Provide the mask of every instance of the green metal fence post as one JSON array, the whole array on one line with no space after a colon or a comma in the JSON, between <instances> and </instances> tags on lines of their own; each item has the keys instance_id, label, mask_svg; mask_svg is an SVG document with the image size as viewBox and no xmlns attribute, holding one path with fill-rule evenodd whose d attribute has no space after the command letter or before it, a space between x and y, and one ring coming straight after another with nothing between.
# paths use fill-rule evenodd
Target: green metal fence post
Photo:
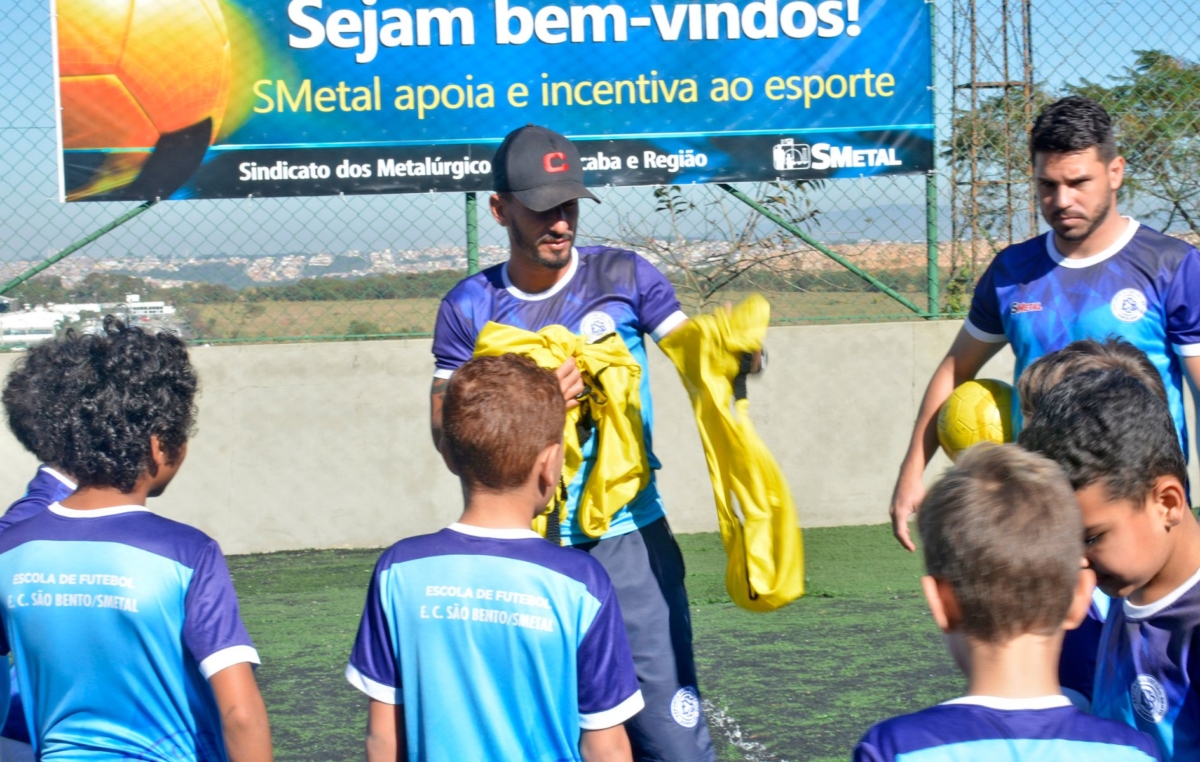
<instances>
[{"instance_id":1,"label":"green metal fence post","mask_svg":"<svg viewBox=\"0 0 1200 762\"><path fill-rule=\"evenodd\" d=\"M927 315L932 318L940 315L940 299L939 290L940 282L937 180L937 156L936 140L933 155L934 165L926 175L927 260L927 301ZM934 42L931 63L931 99L934 113L936 113L937 86L936 4L929 1L931 38Z\"/></svg>"},{"instance_id":2,"label":"green metal fence post","mask_svg":"<svg viewBox=\"0 0 1200 762\"><path fill-rule=\"evenodd\" d=\"M855 265L844 257L831 249L797 226L788 221L732 185L725 183L717 183L719 187L750 207L763 216L799 238L822 254L836 262L880 291L898 302L918 315L926 317L926 312L913 302L874 276Z\"/></svg>"},{"instance_id":3,"label":"green metal fence post","mask_svg":"<svg viewBox=\"0 0 1200 762\"><path fill-rule=\"evenodd\" d=\"M939 292L940 280L937 184L936 170L930 170L926 177L927 257L927 302L927 317L934 318L940 316L940 296Z\"/></svg>"},{"instance_id":4,"label":"green metal fence post","mask_svg":"<svg viewBox=\"0 0 1200 762\"><path fill-rule=\"evenodd\" d=\"M477 211L477 198L475 192L467 192L465 196L466 224L466 237L467 269L469 276L479 272L478 220Z\"/></svg>"},{"instance_id":5,"label":"green metal fence post","mask_svg":"<svg viewBox=\"0 0 1200 762\"><path fill-rule=\"evenodd\" d=\"M159 201L155 199L146 201L90 234L23 272L0 287L0 295L5 294L33 277L66 258L85 246L91 243L154 206Z\"/></svg>"}]
</instances>

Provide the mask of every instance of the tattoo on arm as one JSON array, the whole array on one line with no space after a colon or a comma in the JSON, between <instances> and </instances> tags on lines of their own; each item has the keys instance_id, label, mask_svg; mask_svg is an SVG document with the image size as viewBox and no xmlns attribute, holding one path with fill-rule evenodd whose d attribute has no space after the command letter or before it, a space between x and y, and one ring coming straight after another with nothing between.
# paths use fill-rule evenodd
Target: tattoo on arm
<instances>
[{"instance_id":1,"label":"tattoo on arm","mask_svg":"<svg viewBox=\"0 0 1200 762\"><path fill-rule=\"evenodd\" d=\"M448 383L448 379L434 378L431 387L431 432L435 448L440 449L440 445L442 433L442 406Z\"/></svg>"}]
</instances>

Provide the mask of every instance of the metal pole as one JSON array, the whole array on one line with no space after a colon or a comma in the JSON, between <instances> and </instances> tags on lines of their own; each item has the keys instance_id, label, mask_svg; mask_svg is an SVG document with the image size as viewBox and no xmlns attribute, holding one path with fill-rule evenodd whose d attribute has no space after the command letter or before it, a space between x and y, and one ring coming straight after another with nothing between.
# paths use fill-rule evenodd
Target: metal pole
<instances>
[{"instance_id":1,"label":"metal pole","mask_svg":"<svg viewBox=\"0 0 1200 762\"><path fill-rule=\"evenodd\" d=\"M719 187L750 207L763 216L799 238L809 245L895 300L922 317L927 316L925 312L913 302L870 274L863 270L832 250L792 223L779 216L772 211L738 189L726 183L718 183Z\"/></svg>"},{"instance_id":2,"label":"metal pole","mask_svg":"<svg viewBox=\"0 0 1200 762\"><path fill-rule=\"evenodd\" d=\"M927 261L927 313L929 317L936 317L940 312L940 299L939 244L937 182L937 153L934 149L933 156L934 165L926 175ZM929 2L930 14L930 29L933 53L931 63L931 99L934 113L936 114L937 87L936 70L937 66L936 45L936 5Z\"/></svg>"},{"instance_id":3,"label":"metal pole","mask_svg":"<svg viewBox=\"0 0 1200 762\"><path fill-rule=\"evenodd\" d=\"M109 223L57 253L25 271L0 287L0 295L3 295L91 243L154 206L159 201L155 199L143 203Z\"/></svg>"},{"instance_id":4,"label":"metal pole","mask_svg":"<svg viewBox=\"0 0 1200 762\"><path fill-rule=\"evenodd\" d=\"M467 271L469 276L479 272L478 222L477 209L477 198L475 192L467 192L465 196Z\"/></svg>"}]
</instances>

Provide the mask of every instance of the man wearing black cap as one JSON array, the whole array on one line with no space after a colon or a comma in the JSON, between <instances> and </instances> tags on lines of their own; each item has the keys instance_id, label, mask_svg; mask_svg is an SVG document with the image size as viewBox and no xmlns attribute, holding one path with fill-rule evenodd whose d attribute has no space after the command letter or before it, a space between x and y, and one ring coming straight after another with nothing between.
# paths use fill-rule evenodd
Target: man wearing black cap
<instances>
[{"instance_id":1,"label":"man wearing black cap","mask_svg":"<svg viewBox=\"0 0 1200 762\"><path fill-rule=\"evenodd\" d=\"M593 340L616 331L643 369L640 391L646 448L651 449L652 406L644 336L659 340L686 320L669 281L645 259L628 250L574 246L580 198L599 200L585 188L579 152L564 136L542 127L527 125L507 135L493 161L494 193L490 199L491 214L509 233L510 259L459 282L442 301L434 334L435 373L431 394L433 440L440 445L442 399L448 379L472 355L479 332L489 320L533 331L557 324ZM603 563L617 591L646 707L626 723L636 759L658 762L709 762L715 758L697 689L682 557L669 528L655 479L612 518L609 530L598 541L584 534L574 513L588 466L584 466L568 489L567 513L561 527L561 542L587 551ZM561 391L571 407L584 386L573 359L557 370ZM594 437L583 448L585 460L595 458ZM654 470L660 466L652 451L647 455Z\"/></svg>"}]
</instances>

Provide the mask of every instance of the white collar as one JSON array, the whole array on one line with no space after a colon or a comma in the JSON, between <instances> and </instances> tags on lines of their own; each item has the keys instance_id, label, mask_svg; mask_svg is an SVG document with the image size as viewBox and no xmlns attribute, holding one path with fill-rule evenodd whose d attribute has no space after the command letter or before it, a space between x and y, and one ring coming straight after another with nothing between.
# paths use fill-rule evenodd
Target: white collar
<instances>
[{"instance_id":1,"label":"white collar","mask_svg":"<svg viewBox=\"0 0 1200 762\"><path fill-rule=\"evenodd\" d=\"M571 250L571 262L565 275L550 288L542 292L532 294L523 291L514 285L509 278L507 260L503 265L501 271L502 282L506 290L514 297L527 301L541 301L552 297L564 289L574 276L578 268L579 256L577 249L573 246Z\"/></svg>"},{"instance_id":2,"label":"white collar","mask_svg":"<svg viewBox=\"0 0 1200 762\"><path fill-rule=\"evenodd\" d=\"M77 484L55 469L47 465L41 465L39 470L50 475L67 487L73 491L78 488Z\"/></svg>"},{"instance_id":3,"label":"white collar","mask_svg":"<svg viewBox=\"0 0 1200 762\"><path fill-rule=\"evenodd\" d=\"M1059 253L1056 246L1053 230L1047 233L1046 247L1049 257L1058 265L1072 269L1082 269L1102 262L1112 257L1127 245L1141 224L1130 217L1121 217L1128 221L1126 229L1118 239L1103 251L1085 258L1068 258Z\"/></svg>"},{"instance_id":4,"label":"white collar","mask_svg":"<svg viewBox=\"0 0 1200 762\"><path fill-rule=\"evenodd\" d=\"M70 518L98 518L129 513L150 512L145 506L137 505L127 505L91 510L81 510L64 507L58 501L47 506L49 511L57 515Z\"/></svg>"},{"instance_id":5,"label":"white collar","mask_svg":"<svg viewBox=\"0 0 1200 762\"><path fill-rule=\"evenodd\" d=\"M456 522L447 527L451 530L469 536L494 539L521 539L542 538L539 534L530 529L516 528L487 528Z\"/></svg>"},{"instance_id":6,"label":"white collar","mask_svg":"<svg viewBox=\"0 0 1200 762\"><path fill-rule=\"evenodd\" d=\"M1028 698L1011 698L975 695L961 697L944 702L942 705L974 705L993 709L1009 711L1022 710L1040 710L1063 707L1072 706L1071 701L1064 695L1058 694Z\"/></svg>"},{"instance_id":7,"label":"white collar","mask_svg":"<svg viewBox=\"0 0 1200 762\"><path fill-rule=\"evenodd\" d=\"M1142 620L1155 616L1174 603L1183 595L1200 582L1200 568L1190 578L1162 598L1155 602L1139 606L1132 603L1126 598L1122 604L1124 613L1127 619Z\"/></svg>"}]
</instances>

